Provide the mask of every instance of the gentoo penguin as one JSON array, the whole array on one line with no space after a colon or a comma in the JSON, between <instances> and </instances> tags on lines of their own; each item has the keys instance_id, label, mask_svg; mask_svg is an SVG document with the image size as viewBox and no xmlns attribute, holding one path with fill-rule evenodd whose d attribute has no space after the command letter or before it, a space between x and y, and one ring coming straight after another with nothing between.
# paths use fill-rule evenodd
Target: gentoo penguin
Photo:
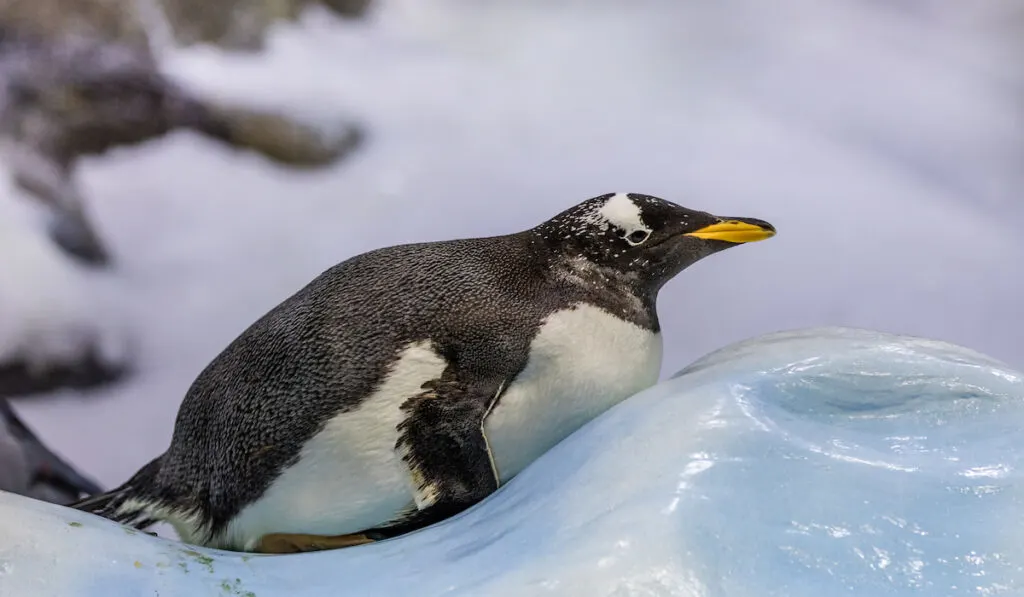
<instances>
[{"instance_id":1,"label":"gentoo penguin","mask_svg":"<svg viewBox=\"0 0 1024 597\"><path fill-rule=\"evenodd\" d=\"M0 491L7 491L56 503L66 504L80 499L84 495L99 494L103 490L91 480L85 477L46 447L25 423L19 417L7 401L0 398Z\"/></svg>"},{"instance_id":2,"label":"gentoo penguin","mask_svg":"<svg viewBox=\"0 0 1024 597\"><path fill-rule=\"evenodd\" d=\"M638 193L614 193L588 199L534 228L503 236L403 245L371 251L333 266L249 327L202 371L183 398L169 449L115 490L74 506L140 528L158 521L170 522L185 542L234 550L281 553L341 547L394 536L454 515L483 499L562 439L615 404L657 382L663 344L655 305L659 289L681 270L708 255L736 245L774 236L774 227L759 219L718 217Z\"/></svg>"}]
</instances>

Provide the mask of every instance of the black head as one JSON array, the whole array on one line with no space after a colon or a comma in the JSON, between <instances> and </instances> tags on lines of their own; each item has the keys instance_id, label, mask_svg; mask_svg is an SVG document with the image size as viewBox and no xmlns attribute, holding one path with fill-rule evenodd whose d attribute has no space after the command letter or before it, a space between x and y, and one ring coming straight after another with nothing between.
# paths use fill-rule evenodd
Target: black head
<instances>
[{"instance_id":1,"label":"black head","mask_svg":"<svg viewBox=\"0 0 1024 597\"><path fill-rule=\"evenodd\" d=\"M656 292L666 282L688 266L709 255L739 244L767 239L775 234L774 226L764 221L750 218L720 217L706 212L690 210L656 197L634 193L611 193L583 201L530 231L554 254L565 258L577 268L594 269L605 277L611 276L635 286Z\"/></svg>"}]
</instances>

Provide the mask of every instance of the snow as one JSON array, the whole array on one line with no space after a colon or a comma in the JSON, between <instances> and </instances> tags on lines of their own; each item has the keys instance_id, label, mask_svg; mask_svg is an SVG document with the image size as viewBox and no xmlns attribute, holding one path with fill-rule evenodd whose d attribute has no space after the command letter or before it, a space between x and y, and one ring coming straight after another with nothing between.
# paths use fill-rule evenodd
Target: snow
<instances>
[{"instance_id":1,"label":"snow","mask_svg":"<svg viewBox=\"0 0 1024 597\"><path fill-rule=\"evenodd\" d=\"M982 354L941 342L854 329L818 328L759 337L709 354L677 375L615 407L551 450L485 502L436 526L394 540L337 551L286 556L255 556L201 549L125 530L98 517L7 494L0 495L0 594L11 597L113 597L143 595L323 596L334 595L489 597L528 595L742 597L818 597L822 595L946 597L1020 594L1024 589L1024 553L1021 549L1024 451L1024 374Z\"/></svg>"},{"instance_id":2,"label":"snow","mask_svg":"<svg viewBox=\"0 0 1024 597\"><path fill-rule=\"evenodd\" d=\"M168 445L178 404L200 369L253 320L332 264L365 250L396 243L504 233L533 226L583 199L622 189L655 195L719 215L763 217L780 230L771 242L736 249L699 263L664 288L659 302L667 373L711 350L764 332L818 325L847 325L940 338L1024 367L1024 320L1020 316L1024 214L1017 191L1024 182L1024 84L1014 0L959 3L930 0L816 2L812 0L681 2L675 0L522 2L384 0L367 22L341 22L313 9L298 26L281 25L262 56L229 55L206 47L164 51L165 71L183 83L215 96L270 107L328 126L344 114L366 122L370 138L360 154L329 170L294 172L186 133L84 163L78 181L118 266L110 275L84 274L59 261L27 228L0 232L0 243L25 242L0 254L0 327L15 325L0 347L31 346L45 362L88 335L109 339L113 358L131 358L137 372L128 381L83 395L69 391L15 403L49 446L108 487L119 484Z\"/></svg>"},{"instance_id":3,"label":"snow","mask_svg":"<svg viewBox=\"0 0 1024 597\"><path fill-rule=\"evenodd\" d=\"M0 253L3 257L0 267L0 363L22 362L41 374L49 367L72 365L93 353L101 363L116 369L130 364L132 337L129 320L123 314L121 303L124 290L117 277L91 272L69 260L44 234L46 214L38 201L16 189L7 170L0 168Z\"/></svg>"}]
</instances>

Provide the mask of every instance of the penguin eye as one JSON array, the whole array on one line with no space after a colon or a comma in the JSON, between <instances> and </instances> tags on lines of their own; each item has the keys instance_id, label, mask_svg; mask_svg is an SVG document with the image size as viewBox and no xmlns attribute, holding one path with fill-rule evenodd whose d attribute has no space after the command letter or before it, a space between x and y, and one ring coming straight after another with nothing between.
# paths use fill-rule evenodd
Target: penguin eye
<instances>
[{"instance_id":1,"label":"penguin eye","mask_svg":"<svg viewBox=\"0 0 1024 597\"><path fill-rule=\"evenodd\" d=\"M639 244L645 241L649 237L649 232L644 230L636 230L631 233L626 237L629 242L633 244Z\"/></svg>"}]
</instances>

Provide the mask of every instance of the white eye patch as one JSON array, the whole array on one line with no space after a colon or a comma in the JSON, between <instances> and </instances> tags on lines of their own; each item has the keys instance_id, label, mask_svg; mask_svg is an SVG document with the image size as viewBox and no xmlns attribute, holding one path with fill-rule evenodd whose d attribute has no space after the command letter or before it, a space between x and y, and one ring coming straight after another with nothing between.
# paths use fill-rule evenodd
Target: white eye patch
<instances>
[{"instance_id":1,"label":"white eye patch","mask_svg":"<svg viewBox=\"0 0 1024 597\"><path fill-rule=\"evenodd\" d=\"M622 237L632 246L642 244L650 236L651 230L642 220L640 207L625 193L617 193L608 199L598 212L600 216L610 224L623 231Z\"/></svg>"}]
</instances>

